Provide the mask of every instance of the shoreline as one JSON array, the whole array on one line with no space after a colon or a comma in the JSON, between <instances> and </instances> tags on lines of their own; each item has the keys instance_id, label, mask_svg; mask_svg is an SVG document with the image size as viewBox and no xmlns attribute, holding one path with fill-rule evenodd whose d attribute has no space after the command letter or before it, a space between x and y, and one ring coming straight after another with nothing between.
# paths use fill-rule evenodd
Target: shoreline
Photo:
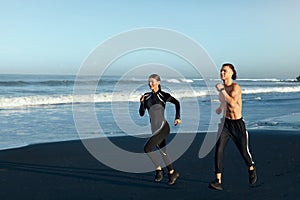
<instances>
[{"instance_id":1,"label":"shoreline","mask_svg":"<svg viewBox=\"0 0 300 200\"><path fill-rule=\"evenodd\" d=\"M181 175L174 186L167 185L167 175L161 183L153 183L154 172L144 173L128 173L115 170L103 164L93 157L84 147L80 140L31 145L23 148L0 151L0 175L1 199L147 199L241 199L287 199L296 199L300 194L300 167L300 135L284 131L249 131L250 139L250 148L257 166L258 181L255 186L249 187L248 180L247 168L232 141L229 142L224 155L224 178L223 182L224 192L209 190L208 185L214 178L213 166L214 162L214 150L200 160L198 156L199 150L205 134L198 134L188 150L173 164L175 168ZM129 137L116 137L111 140L125 146L134 151L142 151L144 143L139 140L133 140ZM101 145L101 140L97 140L97 144Z\"/></svg>"},{"instance_id":2,"label":"shoreline","mask_svg":"<svg viewBox=\"0 0 300 200\"><path fill-rule=\"evenodd\" d=\"M20 145L13 147L9 147L1 149L0 148L0 152L3 151L18 149L20 149L32 146L39 145L66 142L78 141L95 139L108 138L117 138L128 137L141 136L145 135L150 137L150 133L148 134L139 134L131 136L127 135L118 135L112 136L114 135L87 138L79 139L81 138L76 139L72 139L60 140L56 141L44 142L28 144ZM261 134L273 136L278 135L282 135L282 132L284 132L284 135L298 135L298 133L300 137L300 130L284 129L278 129L274 130L270 129L247 129L250 134ZM198 134L203 135L209 133L207 132L201 131L196 133L198 136ZM184 133L180 132L176 134L191 134L188 132ZM170 133L170 135L173 135L177 133L175 133Z\"/></svg>"}]
</instances>

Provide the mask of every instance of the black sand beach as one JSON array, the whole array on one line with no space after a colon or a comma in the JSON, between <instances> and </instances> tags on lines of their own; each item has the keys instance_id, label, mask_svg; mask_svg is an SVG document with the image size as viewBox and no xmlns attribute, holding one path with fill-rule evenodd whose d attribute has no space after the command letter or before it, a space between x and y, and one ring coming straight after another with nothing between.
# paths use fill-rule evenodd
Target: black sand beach
<instances>
[{"instance_id":1,"label":"black sand beach","mask_svg":"<svg viewBox=\"0 0 300 200\"><path fill-rule=\"evenodd\" d=\"M300 193L300 132L276 131L256 131L250 131L250 146L257 166L258 180L256 186L249 186L247 169L233 142L229 143L225 153L223 183L224 191L214 191L208 188L208 184L214 179L213 165L214 151L202 159L198 158L199 149L203 140L204 134L199 134L186 153L174 163L174 167L180 172L180 177L174 186L167 185L167 175L162 183L153 183L153 173L144 173L140 174L120 172L105 166L90 155L80 141L74 141L34 145L23 148L0 151L0 199L123 199L231 199L299 199ZM120 137L112 139L118 142L142 149L144 143L134 144L130 137Z\"/></svg>"}]
</instances>

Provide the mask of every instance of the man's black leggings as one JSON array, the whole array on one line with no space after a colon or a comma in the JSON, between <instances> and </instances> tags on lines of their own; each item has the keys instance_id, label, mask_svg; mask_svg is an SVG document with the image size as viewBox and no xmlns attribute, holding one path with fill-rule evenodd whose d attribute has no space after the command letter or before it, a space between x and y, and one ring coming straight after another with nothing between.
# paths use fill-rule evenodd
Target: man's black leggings
<instances>
[{"instance_id":1,"label":"man's black leggings","mask_svg":"<svg viewBox=\"0 0 300 200\"><path fill-rule=\"evenodd\" d=\"M166 148L166 137L169 135L170 131L170 127L167 121L165 121L163 127L148 140L145 145L144 148L145 154L146 152L155 166L156 167L160 166L160 165L155 155L154 154L153 150L158 147L160 148L160 152L167 167L168 171L170 171L173 169L169 156L167 155Z\"/></svg>"},{"instance_id":2,"label":"man's black leggings","mask_svg":"<svg viewBox=\"0 0 300 200\"><path fill-rule=\"evenodd\" d=\"M255 164L252 158L251 154L249 150L248 137L248 133L245 127L245 124L242 118L237 120L232 120L225 118L224 121L223 127L221 122L219 129L219 131L220 135L216 146L215 157L215 173L222 173L223 169L223 158L224 150L229 139L232 138L233 141L237 147L243 158L245 162L249 167Z\"/></svg>"}]
</instances>

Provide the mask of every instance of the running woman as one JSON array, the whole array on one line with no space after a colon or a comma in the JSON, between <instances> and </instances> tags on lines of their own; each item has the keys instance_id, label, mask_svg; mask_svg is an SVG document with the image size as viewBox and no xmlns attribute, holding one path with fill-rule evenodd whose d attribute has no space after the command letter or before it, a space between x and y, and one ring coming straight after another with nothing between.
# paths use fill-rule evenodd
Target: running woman
<instances>
[{"instance_id":1,"label":"running woman","mask_svg":"<svg viewBox=\"0 0 300 200\"><path fill-rule=\"evenodd\" d=\"M236 71L233 65L229 63L224 63L220 71L220 76L223 84L217 83L216 88L219 93L220 106L217 108L216 113L220 115L223 111L224 117L220 124L218 132L220 135L216 145L215 154L215 168L216 180L209 185L210 188L218 190L223 190L222 183L223 161L223 155L225 147L229 139L231 138L237 147L243 158L245 162L248 167L249 179L249 184L254 184L257 179L256 171L252 157L249 150L248 141L248 133L245 127L245 124L242 117L242 93L241 88L238 84L232 81L236 79L237 75Z\"/></svg>"},{"instance_id":2,"label":"running woman","mask_svg":"<svg viewBox=\"0 0 300 200\"><path fill-rule=\"evenodd\" d=\"M168 93L162 91L160 85L160 76L156 74L151 74L148 79L148 84L151 91L141 96L140 100L140 104L139 113L142 117L145 113L146 108L149 114L151 126L152 135L145 145L144 150L147 154L155 166L156 175L154 181L159 182L163 180L164 172L157 159L153 152L155 148L159 149L167 168L168 172L169 180L168 184L173 185L178 177L179 177L179 173L173 169L171 162L166 150L166 138L170 133L170 127L164 116L164 113L166 102L170 102L174 104L176 109L175 119L174 124L175 126L181 123L180 116L180 103L172 96Z\"/></svg>"}]
</instances>

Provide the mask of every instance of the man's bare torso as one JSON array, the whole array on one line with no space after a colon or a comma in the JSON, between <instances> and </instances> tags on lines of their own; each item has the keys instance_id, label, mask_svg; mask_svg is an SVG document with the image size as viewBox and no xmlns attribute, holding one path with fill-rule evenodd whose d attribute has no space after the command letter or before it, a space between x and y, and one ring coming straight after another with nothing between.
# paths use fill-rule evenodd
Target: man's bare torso
<instances>
[{"instance_id":1,"label":"man's bare torso","mask_svg":"<svg viewBox=\"0 0 300 200\"><path fill-rule=\"evenodd\" d=\"M228 118L229 119L236 120L242 118L242 94L240 86L236 83L234 83L229 86L224 85L226 93L231 97L232 97L233 100L229 102L226 102L225 98L223 93L219 93L219 100L221 101L221 105L224 113L224 117Z\"/></svg>"}]
</instances>

